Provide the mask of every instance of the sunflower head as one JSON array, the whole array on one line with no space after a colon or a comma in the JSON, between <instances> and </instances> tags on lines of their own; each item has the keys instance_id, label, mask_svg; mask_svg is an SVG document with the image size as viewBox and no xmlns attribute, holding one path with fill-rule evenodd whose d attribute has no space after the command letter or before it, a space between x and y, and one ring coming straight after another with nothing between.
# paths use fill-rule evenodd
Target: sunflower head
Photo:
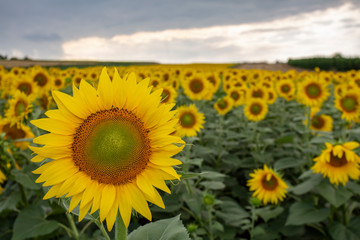
<instances>
[{"instance_id":1,"label":"sunflower head","mask_svg":"<svg viewBox=\"0 0 360 240\"><path fill-rule=\"evenodd\" d=\"M45 186L52 186L43 199L66 196L71 198L69 211L73 210L80 203L79 222L83 219L88 212L92 213L99 210L101 222L105 219L109 230L113 227L117 215L119 212L125 224L129 226L132 208L151 221L151 213L148 207L147 201L164 208L164 204L157 189L171 193L164 180L180 179L178 175L172 166L182 163L171 157L181 151L184 143L181 138L173 135L178 119L172 109L174 104L161 103L162 89L151 92L148 79L138 82L134 73L129 74L123 80L115 69L112 82L105 67L101 72L97 90L84 80L80 81L79 89L73 85L73 97L59 91L53 91L53 97L58 106L57 110L50 110L45 113L48 118L33 120L32 124L49 132L34 139L33 143L44 145L40 147L29 147L37 154L31 161L40 162L46 158L51 159L33 172L40 175L36 182L43 182Z\"/></svg>"},{"instance_id":2,"label":"sunflower head","mask_svg":"<svg viewBox=\"0 0 360 240\"><path fill-rule=\"evenodd\" d=\"M224 115L227 113L232 109L234 105L234 101L232 97L231 96L227 96L225 97L217 100L217 101L214 105L214 107L217 111L219 114Z\"/></svg>"},{"instance_id":3,"label":"sunflower head","mask_svg":"<svg viewBox=\"0 0 360 240\"><path fill-rule=\"evenodd\" d=\"M314 173L321 173L324 177L328 177L331 183L338 185L341 183L344 185L348 182L350 178L358 180L360 176L359 164L360 160L359 156L352 150L360 145L356 142L348 142L343 144L333 145L329 143L326 143L326 149L322 151L321 155L314 159L315 163L312 169Z\"/></svg>"},{"instance_id":4,"label":"sunflower head","mask_svg":"<svg viewBox=\"0 0 360 240\"><path fill-rule=\"evenodd\" d=\"M258 99L250 99L246 105L244 109L244 113L247 118L251 121L259 121L265 118L266 115L268 111L268 106L265 101Z\"/></svg>"},{"instance_id":5,"label":"sunflower head","mask_svg":"<svg viewBox=\"0 0 360 240\"><path fill-rule=\"evenodd\" d=\"M181 137L185 137L184 136L188 137L197 136L197 135L203 127L204 121L205 118L203 113L200 113L194 104L192 104L188 106L180 106L177 110L177 114L179 118L179 123L176 130L176 134Z\"/></svg>"},{"instance_id":6,"label":"sunflower head","mask_svg":"<svg viewBox=\"0 0 360 240\"><path fill-rule=\"evenodd\" d=\"M335 107L341 111L342 113L342 118L346 119L348 121L353 121L358 119L360 114L360 96L358 92L359 91L353 90L352 90L344 92L341 96L336 97L335 102Z\"/></svg>"},{"instance_id":7,"label":"sunflower head","mask_svg":"<svg viewBox=\"0 0 360 240\"><path fill-rule=\"evenodd\" d=\"M284 199L287 191L288 186L287 185L276 172L274 172L272 168L268 168L265 164L263 169L255 169L254 173L250 173L251 179L246 183L248 187L249 185L250 191L254 191L253 196L258 198L260 200L265 204L269 203L276 204Z\"/></svg>"}]
</instances>

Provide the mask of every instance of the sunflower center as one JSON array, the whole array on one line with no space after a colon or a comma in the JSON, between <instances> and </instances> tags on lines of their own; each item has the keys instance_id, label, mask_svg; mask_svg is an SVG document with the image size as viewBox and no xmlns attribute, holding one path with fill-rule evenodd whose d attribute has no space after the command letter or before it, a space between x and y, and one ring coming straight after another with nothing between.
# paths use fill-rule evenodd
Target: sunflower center
<instances>
[{"instance_id":1,"label":"sunflower center","mask_svg":"<svg viewBox=\"0 0 360 240\"><path fill-rule=\"evenodd\" d=\"M27 105L24 101L20 100L15 104L15 112L16 116L20 116L23 112L25 112Z\"/></svg>"},{"instance_id":2,"label":"sunflower center","mask_svg":"<svg viewBox=\"0 0 360 240\"><path fill-rule=\"evenodd\" d=\"M137 176L146 166L149 160L151 154L150 141L148 137L148 132L144 127L143 123L131 112L123 109L113 108L112 109L97 112L90 115L81 125L76 131L72 146L74 162L80 169L94 180L102 183L119 185L129 182Z\"/></svg>"},{"instance_id":3,"label":"sunflower center","mask_svg":"<svg viewBox=\"0 0 360 240\"><path fill-rule=\"evenodd\" d=\"M217 102L219 103L217 103L220 109L225 109L227 106L228 105L226 101L222 99Z\"/></svg>"},{"instance_id":4,"label":"sunflower center","mask_svg":"<svg viewBox=\"0 0 360 240\"><path fill-rule=\"evenodd\" d=\"M281 87L281 91L284 93L288 93L290 91L290 87L287 85L282 85Z\"/></svg>"},{"instance_id":5,"label":"sunflower center","mask_svg":"<svg viewBox=\"0 0 360 240\"><path fill-rule=\"evenodd\" d=\"M18 89L22 92L23 92L27 95L31 94L32 90L31 85L28 83L21 83L20 85L19 83Z\"/></svg>"},{"instance_id":6,"label":"sunflower center","mask_svg":"<svg viewBox=\"0 0 360 240\"><path fill-rule=\"evenodd\" d=\"M215 76L209 76L207 79L209 82L215 86L216 85L216 81L214 77Z\"/></svg>"},{"instance_id":7,"label":"sunflower center","mask_svg":"<svg viewBox=\"0 0 360 240\"><path fill-rule=\"evenodd\" d=\"M259 90L257 90L253 92L252 96L255 98L262 98L263 96L263 91Z\"/></svg>"},{"instance_id":8,"label":"sunflower center","mask_svg":"<svg viewBox=\"0 0 360 240\"><path fill-rule=\"evenodd\" d=\"M55 85L58 86L59 86L63 83L62 82L60 79L56 79L55 81Z\"/></svg>"},{"instance_id":9,"label":"sunflower center","mask_svg":"<svg viewBox=\"0 0 360 240\"><path fill-rule=\"evenodd\" d=\"M22 138L24 138L26 134L25 133L22 129L16 127L16 125L15 125L11 127L10 128L10 124L6 124L5 126L4 124L3 130L6 134L7 137L9 137L14 140Z\"/></svg>"},{"instance_id":10,"label":"sunflower center","mask_svg":"<svg viewBox=\"0 0 360 240\"><path fill-rule=\"evenodd\" d=\"M350 112L351 112L355 111L357 106L357 102L353 97L349 96L346 97L341 100L341 105L345 111Z\"/></svg>"},{"instance_id":11,"label":"sunflower center","mask_svg":"<svg viewBox=\"0 0 360 240\"><path fill-rule=\"evenodd\" d=\"M314 128L319 129L323 128L325 124L325 123L324 119L320 116L316 116L312 118L312 120L311 124Z\"/></svg>"},{"instance_id":12,"label":"sunflower center","mask_svg":"<svg viewBox=\"0 0 360 240\"><path fill-rule=\"evenodd\" d=\"M34 80L36 83L37 81L38 86L42 86L41 87L45 85L46 85L47 81L47 79L45 75L41 73L39 73L35 75Z\"/></svg>"},{"instance_id":13,"label":"sunflower center","mask_svg":"<svg viewBox=\"0 0 360 240\"><path fill-rule=\"evenodd\" d=\"M180 122L182 126L186 128L190 128L195 125L195 118L193 114L189 112L187 113L185 113L180 116Z\"/></svg>"},{"instance_id":14,"label":"sunflower center","mask_svg":"<svg viewBox=\"0 0 360 240\"><path fill-rule=\"evenodd\" d=\"M331 152L329 164L334 167L341 167L347 164L347 160L346 159L345 154L340 158L336 156L334 156L333 152Z\"/></svg>"},{"instance_id":15,"label":"sunflower center","mask_svg":"<svg viewBox=\"0 0 360 240\"><path fill-rule=\"evenodd\" d=\"M170 93L167 89L163 89L162 96L161 94L162 98L161 102L164 103L168 102L169 101L169 97Z\"/></svg>"},{"instance_id":16,"label":"sunflower center","mask_svg":"<svg viewBox=\"0 0 360 240\"><path fill-rule=\"evenodd\" d=\"M256 104L252 104L250 108L250 110L252 114L257 115L261 112L262 108L263 107L259 104L255 103Z\"/></svg>"},{"instance_id":17,"label":"sunflower center","mask_svg":"<svg viewBox=\"0 0 360 240\"><path fill-rule=\"evenodd\" d=\"M236 92L232 92L231 95L232 99L236 100L235 101L239 99L240 95Z\"/></svg>"},{"instance_id":18,"label":"sunflower center","mask_svg":"<svg viewBox=\"0 0 360 240\"><path fill-rule=\"evenodd\" d=\"M316 84L314 83L310 83L312 84L307 85L305 89L306 93L306 95L310 98L317 98L321 95L321 91L320 87Z\"/></svg>"},{"instance_id":19,"label":"sunflower center","mask_svg":"<svg viewBox=\"0 0 360 240\"><path fill-rule=\"evenodd\" d=\"M189 86L191 91L194 93L198 93L202 91L204 87L203 84L203 82L199 79L195 79L190 82L190 86Z\"/></svg>"},{"instance_id":20,"label":"sunflower center","mask_svg":"<svg viewBox=\"0 0 360 240\"><path fill-rule=\"evenodd\" d=\"M268 181L267 175L264 175L263 179L262 177L262 185L264 189L268 190L272 190L276 189L276 188L278 185L278 180L273 176L275 175L271 175L271 177Z\"/></svg>"}]
</instances>

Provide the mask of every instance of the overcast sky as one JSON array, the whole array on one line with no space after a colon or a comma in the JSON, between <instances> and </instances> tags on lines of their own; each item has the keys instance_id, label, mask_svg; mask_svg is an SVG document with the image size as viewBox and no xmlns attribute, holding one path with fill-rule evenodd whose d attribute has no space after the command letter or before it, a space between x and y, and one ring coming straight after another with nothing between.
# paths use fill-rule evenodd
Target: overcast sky
<instances>
[{"instance_id":1,"label":"overcast sky","mask_svg":"<svg viewBox=\"0 0 360 240\"><path fill-rule=\"evenodd\" d=\"M10 1L0 0L0 54L22 58L27 56L33 59L59 59L76 60L80 59L126 61L154 61L165 63L269 61L285 61L289 58L304 57L318 55L330 56L337 52L347 56L360 56L360 0L207 0L134 0L130 1L64 0L22 0Z\"/></svg>"}]
</instances>

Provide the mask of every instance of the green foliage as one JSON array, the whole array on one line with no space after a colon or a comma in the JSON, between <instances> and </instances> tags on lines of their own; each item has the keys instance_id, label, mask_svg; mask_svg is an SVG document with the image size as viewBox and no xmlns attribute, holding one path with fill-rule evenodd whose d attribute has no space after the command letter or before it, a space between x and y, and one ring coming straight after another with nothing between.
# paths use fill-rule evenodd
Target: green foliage
<instances>
[{"instance_id":1,"label":"green foliage","mask_svg":"<svg viewBox=\"0 0 360 240\"><path fill-rule=\"evenodd\" d=\"M340 71L359 70L360 68L360 58L344 58L341 56L335 56L331 58L319 57L310 58L296 59L290 59L288 60L288 64L295 67L299 67L307 69L314 70L317 66L320 70L331 71Z\"/></svg>"}]
</instances>

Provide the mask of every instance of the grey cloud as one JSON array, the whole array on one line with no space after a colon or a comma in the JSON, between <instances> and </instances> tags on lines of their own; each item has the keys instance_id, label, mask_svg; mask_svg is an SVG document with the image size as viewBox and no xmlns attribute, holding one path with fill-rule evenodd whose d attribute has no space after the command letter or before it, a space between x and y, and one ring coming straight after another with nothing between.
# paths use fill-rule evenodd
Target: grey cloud
<instances>
[{"instance_id":1,"label":"grey cloud","mask_svg":"<svg viewBox=\"0 0 360 240\"><path fill-rule=\"evenodd\" d=\"M46 34L42 33L31 33L29 34L25 34L23 37L24 39L35 42L50 42L59 41L62 39L60 35L56 33L50 33Z\"/></svg>"}]
</instances>

